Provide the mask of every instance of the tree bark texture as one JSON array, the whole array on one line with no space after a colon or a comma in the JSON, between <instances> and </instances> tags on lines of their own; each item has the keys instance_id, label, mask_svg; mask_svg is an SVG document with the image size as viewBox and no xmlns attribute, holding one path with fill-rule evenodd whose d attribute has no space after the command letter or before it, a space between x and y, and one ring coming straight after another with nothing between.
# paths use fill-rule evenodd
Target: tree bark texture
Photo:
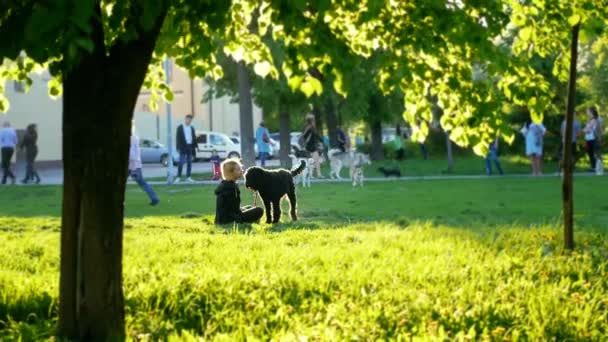
<instances>
[{"instance_id":1,"label":"tree bark texture","mask_svg":"<svg viewBox=\"0 0 608 342\"><path fill-rule=\"evenodd\" d=\"M370 156L371 160L382 160L384 157L383 153L382 134L382 125L380 121L374 120L371 124L371 143Z\"/></svg>"},{"instance_id":2,"label":"tree bark texture","mask_svg":"<svg viewBox=\"0 0 608 342\"><path fill-rule=\"evenodd\" d=\"M291 152L290 124L289 112L286 107L281 106L279 114L279 123L280 127L279 131L280 135L280 160L281 166L285 168L290 167L291 160L289 156Z\"/></svg>"},{"instance_id":3,"label":"tree bark texture","mask_svg":"<svg viewBox=\"0 0 608 342\"><path fill-rule=\"evenodd\" d=\"M573 127L576 89L578 46L579 23L572 28L570 71L568 87L567 107L566 116L566 125L564 135L564 147L563 168L564 172L562 180L562 200L564 227L564 240L565 248L570 249L574 249L573 224L573 175L572 148L571 139Z\"/></svg>"},{"instance_id":4,"label":"tree bark texture","mask_svg":"<svg viewBox=\"0 0 608 342\"><path fill-rule=\"evenodd\" d=\"M449 131L443 131L445 132L446 142L447 165L447 171L451 173L452 172L454 167L453 148L452 142L450 138L450 134Z\"/></svg>"},{"instance_id":5,"label":"tree bark texture","mask_svg":"<svg viewBox=\"0 0 608 342\"><path fill-rule=\"evenodd\" d=\"M314 103L313 107L312 112L315 118L315 123L318 134L322 136L323 134L323 122L322 111L318 105ZM303 127L306 126L304 122Z\"/></svg>"},{"instance_id":6,"label":"tree bark texture","mask_svg":"<svg viewBox=\"0 0 608 342\"><path fill-rule=\"evenodd\" d=\"M91 341L124 340L125 336L124 305L122 282L122 257L124 202L133 111L164 17L163 13L156 21L155 26L150 32L142 32L138 38L128 43L116 43L106 55L103 39L103 30L99 21L93 19L92 39L95 45L94 52L84 54L76 65L63 71L63 158L64 176L60 262L60 282L58 336L72 340Z\"/></svg>"},{"instance_id":7,"label":"tree bark texture","mask_svg":"<svg viewBox=\"0 0 608 342\"><path fill-rule=\"evenodd\" d=\"M327 121L329 144L331 148L335 148L338 146L337 139L338 118L336 114L336 107L332 98L328 98L325 103L326 117Z\"/></svg>"},{"instance_id":8,"label":"tree bark texture","mask_svg":"<svg viewBox=\"0 0 608 342\"><path fill-rule=\"evenodd\" d=\"M254 130L253 123L253 112L251 92L251 82L247 68L244 62L239 62L237 67L239 99L240 127L241 143L241 156L243 164L247 167L255 166L255 154L254 145L255 139L253 134Z\"/></svg>"}]
</instances>

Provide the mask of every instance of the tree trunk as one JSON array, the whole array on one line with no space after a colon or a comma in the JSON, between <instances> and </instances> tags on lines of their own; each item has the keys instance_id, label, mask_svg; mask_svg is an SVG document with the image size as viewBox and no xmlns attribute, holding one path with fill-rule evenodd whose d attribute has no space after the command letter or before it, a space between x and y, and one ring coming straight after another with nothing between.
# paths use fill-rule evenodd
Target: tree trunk
<instances>
[{"instance_id":1,"label":"tree trunk","mask_svg":"<svg viewBox=\"0 0 608 342\"><path fill-rule=\"evenodd\" d=\"M251 91L251 82L247 68L243 61L238 63L237 71L238 77L239 105L240 116L241 154L243 164L247 167L255 166L255 156L254 143L255 141L253 133L253 113Z\"/></svg>"},{"instance_id":2,"label":"tree trunk","mask_svg":"<svg viewBox=\"0 0 608 342\"><path fill-rule=\"evenodd\" d=\"M382 125L380 121L374 121L371 125L371 141L370 158L375 161L384 159L383 151L382 136Z\"/></svg>"},{"instance_id":3,"label":"tree trunk","mask_svg":"<svg viewBox=\"0 0 608 342\"><path fill-rule=\"evenodd\" d=\"M133 111L164 17L164 13L158 18L151 32L141 32L139 38L128 43L116 43L110 50L110 55L106 56L102 28L97 20L92 20L92 37L95 47L93 53L83 55L78 63L69 70L64 70L63 119L63 157L64 177L61 238L59 311L58 336L72 340L91 341L125 340L124 303L122 281L122 254L124 202Z\"/></svg>"},{"instance_id":4,"label":"tree trunk","mask_svg":"<svg viewBox=\"0 0 608 342\"><path fill-rule=\"evenodd\" d=\"M279 117L280 131L279 129L280 137L280 160L281 166L285 168L289 167L291 159L290 159L289 155L291 152L290 125L289 116L289 112L286 107L281 105L280 108Z\"/></svg>"},{"instance_id":5,"label":"tree trunk","mask_svg":"<svg viewBox=\"0 0 608 342\"><path fill-rule=\"evenodd\" d=\"M447 169L448 173L454 172L453 171L454 164L452 142L450 138L450 134L449 131L445 131L446 143L447 159L448 167Z\"/></svg>"},{"instance_id":6,"label":"tree trunk","mask_svg":"<svg viewBox=\"0 0 608 342\"><path fill-rule=\"evenodd\" d=\"M562 199L564 226L564 238L565 248L570 249L574 249L573 226L573 175L572 148L571 139L573 127L575 100L577 71L577 58L579 23L572 28L571 54L567 104L566 121L566 125L564 135L564 153L563 164L564 173L562 181Z\"/></svg>"},{"instance_id":7,"label":"tree trunk","mask_svg":"<svg viewBox=\"0 0 608 342\"><path fill-rule=\"evenodd\" d=\"M318 105L314 103L312 111L313 115L314 113L316 127L318 134L323 135L323 123L322 112Z\"/></svg>"},{"instance_id":8,"label":"tree trunk","mask_svg":"<svg viewBox=\"0 0 608 342\"><path fill-rule=\"evenodd\" d=\"M327 123L329 140L329 144L331 148L335 148L338 146L337 139L338 118L336 114L336 107L332 98L327 99L325 104Z\"/></svg>"}]
</instances>

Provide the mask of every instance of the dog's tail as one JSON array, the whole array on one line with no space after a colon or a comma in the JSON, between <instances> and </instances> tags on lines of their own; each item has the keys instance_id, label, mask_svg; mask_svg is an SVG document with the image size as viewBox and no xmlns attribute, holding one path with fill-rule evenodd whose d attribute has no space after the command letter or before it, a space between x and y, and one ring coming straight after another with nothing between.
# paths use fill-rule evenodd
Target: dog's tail
<instances>
[{"instance_id":1,"label":"dog's tail","mask_svg":"<svg viewBox=\"0 0 608 342\"><path fill-rule=\"evenodd\" d=\"M298 175L304 170L306 166L306 162L303 160L301 160L301 162L299 166L295 169L290 171L292 176L296 176Z\"/></svg>"}]
</instances>

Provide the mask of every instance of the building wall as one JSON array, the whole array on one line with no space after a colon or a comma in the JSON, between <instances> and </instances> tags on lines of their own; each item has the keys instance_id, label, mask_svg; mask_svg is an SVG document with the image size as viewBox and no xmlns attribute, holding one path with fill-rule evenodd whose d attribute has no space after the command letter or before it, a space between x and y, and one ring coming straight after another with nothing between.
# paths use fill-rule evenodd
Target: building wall
<instances>
[{"instance_id":1,"label":"building wall","mask_svg":"<svg viewBox=\"0 0 608 342\"><path fill-rule=\"evenodd\" d=\"M0 113L0 121L8 120L15 129L24 129L28 124L33 123L37 124L39 137L38 139L39 153L37 159L41 161L52 161L61 159L62 151L62 141L61 137L62 127L62 103L61 98L54 100L49 97L47 83L50 78L48 71L41 74L36 74L32 76L33 81L32 85L27 93L18 90L13 81L7 82L5 86L6 94L10 104L9 110L4 114Z\"/></svg>"},{"instance_id":2,"label":"building wall","mask_svg":"<svg viewBox=\"0 0 608 342\"><path fill-rule=\"evenodd\" d=\"M33 76L33 85L27 93L18 91L12 82L6 84L6 94L10 103L9 111L5 114L0 113L0 121L9 120L15 129L24 129L29 123L37 123L39 132L39 161L56 161L62 159L62 104L61 99L54 100L49 97L47 83L50 78L48 72ZM173 143L175 145L175 128L184 121L185 114L194 114L193 124L197 130L211 130L225 133L229 135L240 132L239 121L239 108L238 103L231 103L228 97L213 100L209 103L202 103L202 98L207 86L201 79L191 80L184 70L173 67L172 72L171 86L174 92L174 100L171 105L172 113L171 127ZM166 106L164 102L159 103L157 112L152 112L150 108L150 93L143 89L138 98L134 111L134 117L137 133L142 138L158 140L163 144L167 144L167 125ZM262 118L261 110L254 106L254 131Z\"/></svg>"}]
</instances>

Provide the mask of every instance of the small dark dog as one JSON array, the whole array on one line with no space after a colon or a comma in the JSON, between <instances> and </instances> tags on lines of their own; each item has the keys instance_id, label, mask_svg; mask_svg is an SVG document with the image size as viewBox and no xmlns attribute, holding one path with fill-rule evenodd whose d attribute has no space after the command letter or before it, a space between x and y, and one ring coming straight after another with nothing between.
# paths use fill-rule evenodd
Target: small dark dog
<instances>
[{"instance_id":1,"label":"small dark dog","mask_svg":"<svg viewBox=\"0 0 608 342\"><path fill-rule=\"evenodd\" d=\"M401 177L401 172L399 168L391 168L391 169L383 167L379 167L378 170L380 172L386 177L388 177L392 176Z\"/></svg>"},{"instance_id":2,"label":"small dark dog","mask_svg":"<svg viewBox=\"0 0 608 342\"><path fill-rule=\"evenodd\" d=\"M264 203L266 215L266 223L278 223L280 219L281 213L280 203L282 198L287 194L290 204L290 213L292 220L297 221L296 206L296 198L294 180L293 178L302 172L306 166L306 162L302 160L299 166L295 169L290 171L284 169L272 170L268 170L258 167L251 167L244 173L245 181L245 186L249 189L258 192ZM271 203L272 205L272 216L271 213Z\"/></svg>"}]
</instances>

